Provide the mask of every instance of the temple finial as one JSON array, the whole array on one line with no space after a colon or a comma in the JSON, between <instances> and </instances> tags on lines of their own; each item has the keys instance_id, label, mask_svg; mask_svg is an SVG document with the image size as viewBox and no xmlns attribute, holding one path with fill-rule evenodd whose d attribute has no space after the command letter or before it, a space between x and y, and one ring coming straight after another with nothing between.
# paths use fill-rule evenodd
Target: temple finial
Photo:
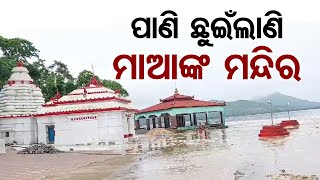
<instances>
[{"instance_id":1,"label":"temple finial","mask_svg":"<svg viewBox=\"0 0 320 180\"><path fill-rule=\"evenodd\" d=\"M175 82L174 86L175 84L174 89L175 87L174 95L178 95L179 93L177 89L177 85L175 80Z\"/></svg>"},{"instance_id":2,"label":"temple finial","mask_svg":"<svg viewBox=\"0 0 320 180\"><path fill-rule=\"evenodd\" d=\"M57 88L57 91L54 97L55 100L57 101L62 97Z\"/></svg>"},{"instance_id":3,"label":"temple finial","mask_svg":"<svg viewBox=\"0 0 320 180\"><path fill-rule=\"evenodd\" d=\"M93 75L94 75L94 67L92 63L91 66L91 67Z\"/></svg>"},{"instance_id":4,"label":"temple finial","mask_svg":"<svg viewBox=\"0 0 320 180\"><path fill-rule=\"evenodd\" d=\"M17 67L23 67L23 61L21 60L20 59L17 63Z\"/></svg>"},{"instance_id":5,"label":"temple finial","mask_svg":"<svg viewBox=\"0 0 320 180\"><path fill-rule=\"evenodd\" d=\"M98 87L102 87L103 85L97 78L97 76L93 75L91 78L90 82L86 85L86 87L90 87L90 85L93 85Z\"/></svg>"},{"instance_id":6,"label":"temple finial","mask_svg":"<svg viewBox=\"0 0 320 180\"><path fill-rule=\"evenodd\" d=\"M180 93L178 91L176 87L175 90L174 94L177 95Z\"/></svg>"}]
</instances>

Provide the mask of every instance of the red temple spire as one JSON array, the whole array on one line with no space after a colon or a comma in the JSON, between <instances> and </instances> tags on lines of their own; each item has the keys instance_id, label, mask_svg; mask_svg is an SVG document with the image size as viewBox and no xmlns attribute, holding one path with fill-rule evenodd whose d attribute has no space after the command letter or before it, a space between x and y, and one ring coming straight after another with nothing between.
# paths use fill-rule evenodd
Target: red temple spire
<instances>
[{"instance_id":1,"label":"red temple spire","mask_svg":"<svg viewBox=\"0 0 320 180\"><path fill-rule=\"evenodd\" d=\"M90 85L93 85L97 87L102 87L103 86L101 82L95 77L97 76L92 76L91 80L90 81L86 86L86 87L90 87Z\"/></svg>"},{"instance_id":2,"label":"red temple spire","mask_svg":"<svg viewBox=\"0 0 320 180\"><path fill-rule=\"evenodd\" d=\"M21 60L20 59L17 63L17 67L23 67L23 61Z\"/></svg>"},{"instance_id":3,"label":"red temple spire","mask_svg":"<svg viewBox=\"0 0 320 180\"><path fill-rule=\"evenodd\" d=\"M54 98L57 100L61 98L61 95L57 89L57 92Z\"/></svg>"}]
</instances>

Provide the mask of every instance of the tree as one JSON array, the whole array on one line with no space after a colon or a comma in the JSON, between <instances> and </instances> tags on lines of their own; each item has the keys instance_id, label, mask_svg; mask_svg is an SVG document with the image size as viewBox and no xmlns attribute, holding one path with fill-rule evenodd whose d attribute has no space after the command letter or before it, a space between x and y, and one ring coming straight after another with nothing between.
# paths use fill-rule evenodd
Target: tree
<instances>
[{"instance_id":1,"label":"tree","mask_svg":"<svg viewBox=\"0 0 320 180\"><path fill-rule=\"evenodd\" d=\"M16 66L18 60L24 60L24 65L29 71L30 76L34 81L41 89L45 99L47 101L56 94L57 90L59 91L61 95L65 95L71 92L77 88L81 87L89 83L91 79L94 74L90 71L85 70L81 72L76 80L71 74L68 68L68 66L60 61L55 60L51 65L47 66L45 64L46 60L39 58L39 50L35 47L34 47L33 43L25 39L17 38L10 39L0 36L0 90L9 78L11 74L11 70ZM128 96L128 92L118 83L116 81L106 80L101 80L103 85L113 90L120 89L122 96ZM36 58L37 60L31 63L27 60L31 58ZM99 77L96 78L99 80Z\"/></svg>"},{"instance_id":2,"label":"tree","mask_svg":"<svg viewBox=\"0 0 320 180\"><path fill-rule=\"evenodd\" d=\"M86 70L84 70L80 72L77 79L76 84L78 88L81 87L82 87L89 83L91 79L94 75L94 73L90 71ZM99 77L96 78L99 80Z\"/></svg>"},{"instance_id":3,"label":"tree","mask_svg":"<svg viewBox=\"0 0 320 180\"><path fill-rule=\"evenodd\" d=\"M0 48L4 57L14 60L31 58L34 57L39 57L39 50L35 48L31 42L27 40L18 38L8 39L1 36L0 37Z\"/></svg>"},{"instance_id":4,"label":"tree","mask_svg":"<svg viewBox=\"0 0 320 180\"><path fill-rule=\"evenodd\" d=\"M30 73L30 75L33 79L37 79L41 76L38 70L34 65L27 62L26 58L38 57L38 52L39 52L33 45L30 41L23 39L18 38L8 39L1 36L0 37L0 51L3 53L0 53L0 89L5 84L9 77L10 77L12 68L16 66L17 61L21 59L24 59L25 66L27 67Z\"/></svg>"},{"instance_id":5,"label":"tree","mask_svg":"<svg viewBox=\"0 0 320 180\"><path fill-rule=\"evenodd\" d=\"M7 58L1 57L0 58L0 89L4 86L6 82L10 77L12 68L16 66L15 60L14 62L13 60Z\"/></svg>"},{"instance_id":6,"label":"tree","mask_svg":"<svg viewBox=\"0 0 320 180\"><path fill-rule=\"evenodd\" d=\"M126 89L123 88L121 84L113 80L102 80L103 85L113 90L120 90L120 94L126 97L127 96L129 96L129 94Z\"/></svg>"},{"instance_id":7,"label":"tree","mask_svg":"<svg viewBox=\"0 0 320 180\"><path fill-rule=\"evenodd\" d=\"M37 73L32 73L32 72L31 70L30 76L32 77L36 84L43 85L45 84L46 80L49 75L49 71L47 67L45 65L45 60L43 59L38 59L38 60L32 63L35 69L39 72L40 76L39 77Z\"/></svg>"},{"instance_id":8,"label":"tree","mask_svg":"<svg viewBox=\"0 0 320 180\"><path fill-rule=\"evenodd\" d=\"M46 101L50 100L50 98L54 96L58 90L62 96L67 94L71 92L76 89L76 87L75 82L73 77L70 73L67 65L59 61L55 60L53 64L52 64L46 68L45 67L42 61L37 62L37 63L40 67L44 68L43 76L41 79L42 84L40 84L40 88L41 88L44 95Z\"/></svg>"},{"instance_id":9,"label":"tree","mask_svg":"<svg viewBox=\"0 0 320 180\"><path fill-rule=\"evenodd\" d=\"M54 72L56 76L61 76L65 77L66 80L74 80L74 79L70 73L68 68L66 64L65 64L60 61L54 60L54 63L47 68L52 72Z\"/></svg>"}]
</instances>

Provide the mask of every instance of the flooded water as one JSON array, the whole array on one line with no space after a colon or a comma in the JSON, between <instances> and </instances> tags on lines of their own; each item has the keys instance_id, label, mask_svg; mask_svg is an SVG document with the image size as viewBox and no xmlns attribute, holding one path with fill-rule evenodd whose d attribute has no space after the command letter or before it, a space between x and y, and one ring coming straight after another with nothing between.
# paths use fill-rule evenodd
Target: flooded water
<instances>
[{"instance_id":1,"label":"flooded water","mask_svg":"<svg viewBox=\"0 0 320 180\"><path fill-rule=\"evenodd\" d=\"M180 143L155 151L141 155L140 161L133 164L127 169L115 175L112 179L161 180L166 179L181 180L193 180L243 179L270 179L270 175L275 175L282 172L299 175L316 175L320 178L320 160L319 156L320 144L320 110L306 110L306 111L291 112L292 119L297 119L301 125L298 129L290 130L290 135L286 137L269 140L262 140L258 138L258 134L263 125L267 125L271 123L270 118L270 114L266 114L250 116L232 117L227 119L229 128L225 129L209 130L206 137L193 132L177 135ZM288 118L286 113L273 114L275 118L274 122L277 123Z\"/></svg>"}]
</instances>

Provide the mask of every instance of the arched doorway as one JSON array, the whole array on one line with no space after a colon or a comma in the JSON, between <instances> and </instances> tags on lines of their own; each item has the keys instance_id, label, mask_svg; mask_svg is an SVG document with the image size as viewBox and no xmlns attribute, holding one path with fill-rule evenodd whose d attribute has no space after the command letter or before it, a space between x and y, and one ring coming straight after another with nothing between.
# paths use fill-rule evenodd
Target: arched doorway
<instances>
[{"instance_id":1,"label":"arched doorway","mask_svg":"<svg viewBox=\"0 0 320 180\"><path fill-rule=\"evenodd\" d=\"M161 123L161 127L164 128L170 128L171 126L170 118L170 114L168 113L163 113L162 115L161 113L160 119Z\"/></svg>"},{"instance_id":2,"label":"arched doorway","mask_svg":"<svg viewBox=\"0 0 320 180\"><path fill-rule=\"evenodd\" d=\"M158 121L158 117L155 115L151 115L149 116L149 120L150 128L148 129L153 129L158 127L159 125Z\"/></svg>"}]
</instances>

